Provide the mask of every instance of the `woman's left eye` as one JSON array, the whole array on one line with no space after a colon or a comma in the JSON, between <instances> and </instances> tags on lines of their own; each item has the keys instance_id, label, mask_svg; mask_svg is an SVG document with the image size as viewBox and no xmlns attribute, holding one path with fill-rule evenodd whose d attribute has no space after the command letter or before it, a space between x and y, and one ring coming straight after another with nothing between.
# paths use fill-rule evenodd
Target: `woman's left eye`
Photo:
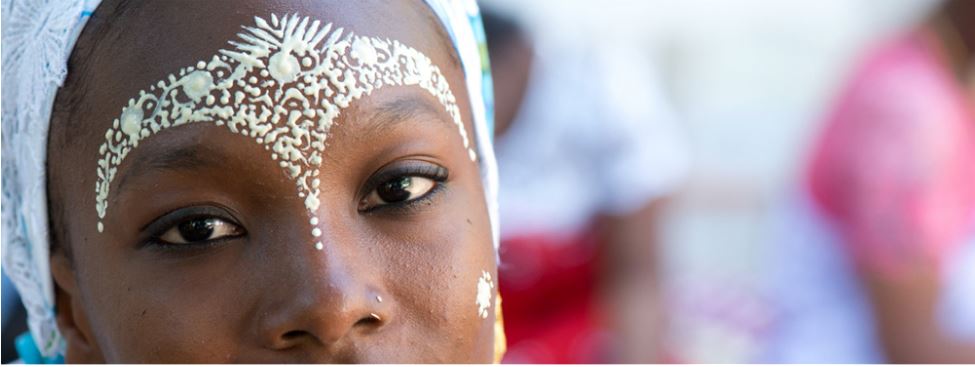
<instances>
[{"instance_id":1,"label":"woman's left eye","mask_svg":"<svg viewBox=\"0 0 975 367\"><path fill-rule=\"evenodd\" d=\"M436 187L437 183L434 179L420 176L401 176L381 183L371 192L367 196L363 201L361 205L362 209L365 210L388 204L405 203L422 197L431 191Z\"/></svg>"},{"instance_id":2,"label":"woman's left eye","mask_svg":"<svg viewBox=\"0 0 975 367\"><path fill-rule=\"evenodd\" d=\"M242 228L232 223L216 217L203 217L184 221L172 227L159 236L159 240L166 243L176 245L195 244L207 242L224 238L238 236L243 234Z\"/></svg>"}]
</instances>

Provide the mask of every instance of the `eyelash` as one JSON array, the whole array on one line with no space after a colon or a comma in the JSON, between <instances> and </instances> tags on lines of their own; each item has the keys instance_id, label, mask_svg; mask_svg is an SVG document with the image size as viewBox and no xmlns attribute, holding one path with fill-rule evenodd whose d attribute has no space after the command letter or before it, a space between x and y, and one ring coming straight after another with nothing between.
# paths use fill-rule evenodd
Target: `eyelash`
<instances>
[{"instance_id":1,"label":"eyelash","mask_svg":"<svg viewBox=\"0 0 975 367\"><path fill-rule=\"evenodd\" d=\"M222 209L211 207L189 207L175 210L164 215L145 226L143 230L151 233L145 240L141 241L141 247L168 252L178 252L197 251L218 246L226 242L238 239L246 235L246 229ZM207 218L214 218L240 227L243 233L239 235L183 244L171 243L160 238L171 229L185 222Z\"/></svg>"},{"instance_id":2,"label":"eyelash","mask_svg":"<svg viewBox=\"0 0 975 367\"><path fill-rule=\"evenodd\" d=\"M444 167L430 163L409 162L380 171L368 179L363 187L365 188L364 193L359 195L360 201L377 189L380 185L393 179L406 176L413 177L423 177L434 181L434 187L428 192L422 196L408 201L385 204L359 211L364 214L380 214L386 212L400 214L408 214L417 210L420 206L429 204L433 198L446 188L446 183L449 177L449 171Z\"/></svg>"},{"instance_id":3,"label":"eyelash","mask_svg":"<svg viewBox=\"0 0 975 367\"><path fill-rule=\"evenodd\" d=\"M209 206L205 207L192 207L179 209L166 214L143 227L143 231L152 233L139 243L141 247L167 252L190 252L204 250L246 236L246 229L222 209ZM367 180L364 186L364 194L359 195L361 201L382 184L396 178L403 177L423 177L434 181L434 187L422 196L408 201L389 203L362 210L361 213L369 215L377 215L385 213L396 214L408 214L414 212L420 207L428 204L440 193L445 189L449 174L448 170L444 167L430 163L406 163L383 170L375 174ZM160 239L168 231L185 222L204 218L215 218L240 227L243 232L241 235L210 240L183 244L175 244Z\"/></svg>"}]
</instances>

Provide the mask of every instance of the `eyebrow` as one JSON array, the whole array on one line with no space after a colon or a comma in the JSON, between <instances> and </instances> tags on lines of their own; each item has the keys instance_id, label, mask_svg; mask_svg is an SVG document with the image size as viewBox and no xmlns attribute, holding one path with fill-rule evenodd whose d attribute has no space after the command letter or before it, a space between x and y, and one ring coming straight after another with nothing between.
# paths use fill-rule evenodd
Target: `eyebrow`
<instances>
[{"instance_id":1,"label":"eyebrow","mask_svg":"<svg viewBox=\"0 0 975 367\"><path fill-rule=\"evenodd\" d=\"M435 105L428 100L414 95L398 98L381 104L373 109L365 111L366 115L363 119L365 124L357 128L364 130L369 135L378 133L392 125L400 123L412 121L419 117L428 117L432 120L434 120L453 130L457 129L457 127L449 116L446 111L439 103Z\"/></svg>"},{"instance_id":2,"label":"eyebrow","mask_svg":"<svg viewBox=\"0 0 975 367\"><path fill-rule=\"evenodd\" d=\"M231 158L218 150L207 148L199 144L192 144L169 150L162 153L137 158L132 161L129 169L121 173L118 182L117 192L122 192L127 182L154 171L164 170L175 171L183 171L222 167ZM451 129L457 129L443 108L439 108L426 99L415 96L409 96L382 103L376 108L365 111L366 115L363 119L365 125L356 128L363 131L362 136L378 134L392 125L413 121L418 117L428 117Z\"/></svg>"},{"instance_id":3,"label":"eyebrow","mask_svg":"<svg viewBox=\"0 0 975 367\"><path fill-rule=\"evenodd\" d=\"M126 183L131 180L147 174L153 171L164 170L176 171L195 170L206 168L222 167L229 157L225 154L217 150L207 148L198 144L192 144L173 149L169 149L162 153L137 158L131 162L130 169L126 170L119 178L117 192L122 192Z\"/></svg>"}]
</instances>

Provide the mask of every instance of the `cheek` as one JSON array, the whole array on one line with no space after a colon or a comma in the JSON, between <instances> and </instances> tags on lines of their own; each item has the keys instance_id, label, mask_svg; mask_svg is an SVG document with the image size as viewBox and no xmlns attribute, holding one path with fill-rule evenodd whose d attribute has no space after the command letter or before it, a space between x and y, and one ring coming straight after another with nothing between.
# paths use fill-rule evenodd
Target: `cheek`
<instances>
[{"instance_id":1,"label":"cheek","mask_svg":"<svg viewBox=\"0 0 975 367\"><path fill-rule=\"evenodd\" d=\"M471 201L462 201L465 205L456 205L460 210L448 210L431 220L418 224L412 241L398 241L389 253L391 268L395 269L388 281L398 298L409 301L403 305L403 313L417 318L415 327L423 332L425 343L437 345L439 354L456 350L455 360L490 361L493 345L494 307L496 296L496 267L494 250L490 240L490 227L485 215L476 214L483 210L483 200ZM471 198L480 192L469 190Z\"/></svg>"},{"instance_id":2,"label":"cheek","mask_svg":"<svg viewBox=\"0 0 975 367\"><path fill-rule=\"evenodd\" d=\"M237 303L227 301L240 299L239 287L232 284L214 284L215 277L207 270L205 275L198 270L178 271L161 271L159 265L136 261L121 261L118 253L104 251L97 264L85 263L86 272L81 275L85 313L90 320L96 341L107 362L199 363L204 362L219 362L232 353L240 341L232 320L239 319ZM236 278L231 275L224 279Z\"/></svg>"}]
</instances>

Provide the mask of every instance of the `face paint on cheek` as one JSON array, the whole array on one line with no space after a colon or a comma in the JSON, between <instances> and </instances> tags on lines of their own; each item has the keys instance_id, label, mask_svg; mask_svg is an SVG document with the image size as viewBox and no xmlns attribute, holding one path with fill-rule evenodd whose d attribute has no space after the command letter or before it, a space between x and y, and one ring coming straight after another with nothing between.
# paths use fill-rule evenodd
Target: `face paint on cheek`
<instances>
[{"instance_id":1,"label":"face paint on cheek","mask_svg":"<svg viewBox=\"0 0 975 367\"><path fill-rule=\"evenodd\" d=\"M105 135L105 142L100 146L95 189L98 232L102 232L110 186L122 161L143 140L165 129L191 123L206 122L225 127L232 132L249 137L264 148L295 183L298 194L308 211L316 248L320 250L325 247L318 239L322 233L315 213L320 207L320 167L329 130L341 111L352 102L384 86L419 86L433 95L443 105L455 124L471 160L476 160L454 96L444 76L426 55L397 41L354 35L307 17L271 15L270 21L255 17L256 27L246 27L238 36L241 40L228 42L235 48L221 50L209 60L182 69L133 97Z\"/></svg>"},{"instance_id":2,"label":"face paint on cheek","mask_svg":"<svg viewBox=\"0 0 975 367\"><path fill-rule=\"evenodd\" d=\"M493 304L493 298L495 285L492 278L491 274L486 271L482 270L482 273L477 283L477 293L475 303L478 309L478 314L482 319L486 319Z\"/></svg>"}]
</instances>

